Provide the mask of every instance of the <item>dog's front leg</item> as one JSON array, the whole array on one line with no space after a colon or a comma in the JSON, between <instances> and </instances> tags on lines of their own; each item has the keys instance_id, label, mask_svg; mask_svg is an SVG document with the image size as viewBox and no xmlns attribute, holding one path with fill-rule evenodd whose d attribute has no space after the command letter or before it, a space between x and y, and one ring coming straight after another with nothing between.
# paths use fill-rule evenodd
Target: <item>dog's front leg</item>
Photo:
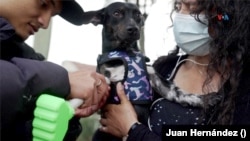
<instances>
[{"instance_id":1,"label":"dog's front leg","mask_svg":"<svg viewBox=\"0 0 250 141\"><path fill-rule=\"evenodd\" d=\"M167 81L165 82L162 81L156 73L153 67L151 66L147 66L147 71L149 76L150 82L151 85L154 90L158 93L164 97L167 95L165 94L164 93L164 92L168 92L170 89L170 84L167 83Z\"/></svg>"}]
</instances>

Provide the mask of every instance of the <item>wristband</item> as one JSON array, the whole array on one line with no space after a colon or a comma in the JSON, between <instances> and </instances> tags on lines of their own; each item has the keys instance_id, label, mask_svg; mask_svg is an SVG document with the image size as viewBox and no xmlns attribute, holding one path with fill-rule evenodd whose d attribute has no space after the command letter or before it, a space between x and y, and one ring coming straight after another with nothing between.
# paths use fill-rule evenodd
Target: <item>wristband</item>
<instances>
[{"instance_id":1,"label":"wristband","mask_svg":"<svg viewBox=\"0 0 250 141\"><path fill-rule=\"evenodd\" d=\"M131 127L128 132L128 135L138 126L142 123L136 122L131 126Z\"/></svg>"}]
</instances>

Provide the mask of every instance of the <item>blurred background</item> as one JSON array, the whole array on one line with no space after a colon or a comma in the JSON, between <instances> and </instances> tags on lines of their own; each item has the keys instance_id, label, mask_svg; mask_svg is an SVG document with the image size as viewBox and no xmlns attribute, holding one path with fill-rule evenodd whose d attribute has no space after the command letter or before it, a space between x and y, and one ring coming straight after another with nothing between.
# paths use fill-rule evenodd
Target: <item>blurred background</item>
<instances>
[{"instance_id":1,"label":"blurred background","mask_svg":"<svg viewBox=\"0 0 250 141\"><path fill-rule=\"evenodd\" d=\"M38 52L42 53L47 59L47 60L55 63L61 65L65 61L75 61L86 64L96 65L96 61L97 57L101 52L102 44L101 35L102 25L95 26L92 24L76 26L64 21L61 17L57 16L52 19L48 30L39 30L39 32L33 36L30 37L26 42L31 46ZM98 10L104 7L113 2L119 1L124 2L130 2L136 4L140 9L142 13L145 17L145 24L142 32L140 41L138 41L139 46L141 50L146 56L150 58L149 64L153 63L155 59L162 55L166 55L167 53L175 47L175 44L171 27L172 23L170 19L170 15L172 8L172 0L75 0L83 7L84 11ZM98 120L100 119L98 114L95 114L89 117L81 119L83 130L77 141L91 141L93 133L99 126Z\"/></svg>"}]
</instances>

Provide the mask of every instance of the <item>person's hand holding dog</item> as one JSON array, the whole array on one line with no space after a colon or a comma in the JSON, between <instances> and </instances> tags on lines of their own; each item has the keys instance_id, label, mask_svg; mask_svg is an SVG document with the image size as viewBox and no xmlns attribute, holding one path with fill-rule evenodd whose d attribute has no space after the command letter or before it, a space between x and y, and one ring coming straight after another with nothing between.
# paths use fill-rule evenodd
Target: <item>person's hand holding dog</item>
<instances>
[{"instance_id":1,"label":"person's hand holding dog","mask_svg":"<svg viewBox=\"0 0 250 141\"><path fill-rule=\"evenodd\" d=\"M72 72L69 73L69 78L71 89L70 95L68 98L70 99L75 98L79 98L84 100L84 102L81 106L76 109L75 114L77 116L81 117L85 117L89 116L95 112L102 107L105 103L109 94L110 87L109 86L105 80L104 76L91 70L87 69L83 69L83 70Z\"/></svg>"},{"instance_id":2,"label":"person's hand holding dog","mask_svg":"<svg viewBox=\"0 0 250 141\"><path fill-rule=\"evenodd\" d=\"M127 135L129 130L134 123L138 122L137 116L135 111L131 103L127 98L125 94L124 88L120 82L117 85L117 94L119 98L121 103L119 104L110 104L106 105L103 109L103 114L101 119L100 122L102 125L102 127L100 129L101 131L112 134L118 137L123 137Z\"/></svg>"}]
</instances>

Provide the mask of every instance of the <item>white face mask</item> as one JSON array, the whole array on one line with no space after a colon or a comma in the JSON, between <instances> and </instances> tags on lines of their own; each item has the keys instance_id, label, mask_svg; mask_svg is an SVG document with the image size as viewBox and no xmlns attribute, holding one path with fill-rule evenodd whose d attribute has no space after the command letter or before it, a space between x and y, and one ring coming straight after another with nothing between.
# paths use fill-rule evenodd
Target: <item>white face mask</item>
<instances>
[{"instance_id":1,"label":"white face mask","mask_svg":"<svg viewBox=\"0 0 250 141\"><path fill-rule=\"evenodd\" d=\"M174 25L173 30L176 42L179 47L185 52L190 55L203 56L209 54L209 50L211 38L208 33L208 26L199 22L195 20L195 18L190 15L176 13L173 24ZM206 23L208 22L205 18L205 16L201 16L201 14L199 17L202 22Z\"/></svg>"}]
</instances>

